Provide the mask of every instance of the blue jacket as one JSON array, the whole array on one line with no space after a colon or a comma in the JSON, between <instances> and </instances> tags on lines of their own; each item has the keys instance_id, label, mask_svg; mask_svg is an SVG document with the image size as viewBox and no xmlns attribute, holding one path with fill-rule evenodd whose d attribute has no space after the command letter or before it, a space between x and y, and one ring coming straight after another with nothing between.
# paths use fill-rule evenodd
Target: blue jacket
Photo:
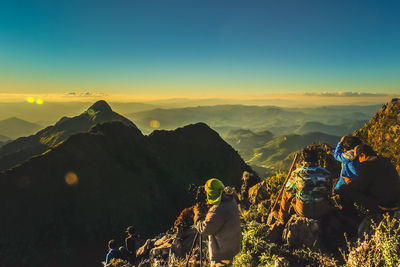
<instances>
[{"instance_id":1,"label":"blue jacket","mask_svg":"<svg viewBox=\"0 0 400 267\"><path fill-rule=\"evenodd\" d=\"M117 259L119 255L118 256L119 252L119 249L117 248L113 248L115 249L110 250L107 255L106 257L106 261L105 263L106 265L109 264L112 259Z\"/></svg>"},{"instance_id":2,"label":"blue jacket","mask_svg":"<svg viewBox=\"0 0 400 267\"><path fill-rule=\"evenodd\" d=\"M343 177L349 178L352 180L358 177L358 167L360 163L358 159L354 159L354 150L352 150L344 152L343 147L343 143L341 142L340 141L334 151L334 155L333 155L335 159L342 163L342 167L340 177L336 185L335 186L335 190L339 189L342 185L346 183Z\"/></svg>"}]
</instances>

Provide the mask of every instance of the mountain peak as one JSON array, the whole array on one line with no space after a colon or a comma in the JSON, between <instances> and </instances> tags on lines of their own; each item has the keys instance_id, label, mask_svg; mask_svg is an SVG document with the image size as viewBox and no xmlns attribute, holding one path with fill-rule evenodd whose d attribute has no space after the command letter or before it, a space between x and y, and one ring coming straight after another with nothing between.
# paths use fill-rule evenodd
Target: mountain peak
<instances>
[{"instance_id":1,"label":"mountain peak","mask_svg":"<svg viewBox=\"0 0 400 267\"><path fill-rule=\"evenodd\" d=\"M94 110L95 112L99 111L104 112L111 112L112 110L108 103L107 102L103 100L99 100L91 106L88 110Z\"/></svg>"}]
</instances>

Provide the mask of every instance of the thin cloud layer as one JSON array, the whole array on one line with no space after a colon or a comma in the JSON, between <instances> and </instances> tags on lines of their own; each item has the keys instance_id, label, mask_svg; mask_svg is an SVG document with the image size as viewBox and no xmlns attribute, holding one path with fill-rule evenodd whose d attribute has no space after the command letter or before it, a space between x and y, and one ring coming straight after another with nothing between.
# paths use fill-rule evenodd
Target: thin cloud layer
<instances>
[{"instance_id":1,"label":"thin cloud layer","mask_svg":"<svg viewBox=\"0 0 400 267\"><path fill-rule=\"evenodd\" d=\"M307 92L302 95L307 96L311 96L330 97L376 97L393 96L393 95L381 93L375 93L357 92L353 92L349 91L345 92L344 91L341 91L337 92Z\"/></svg>"},{"instance_id":2,"label":"thin cloud layer","mask_svg":"<svg viewBox=\"0 0 400 267\"><path fill-rule=\"evenodd\" d=\"M107 96L107 94L98 92L92 93L94 92L68 92L63 94L65 95L63 96L70 97L102 97Z\"/></svg>"}]
</instances>

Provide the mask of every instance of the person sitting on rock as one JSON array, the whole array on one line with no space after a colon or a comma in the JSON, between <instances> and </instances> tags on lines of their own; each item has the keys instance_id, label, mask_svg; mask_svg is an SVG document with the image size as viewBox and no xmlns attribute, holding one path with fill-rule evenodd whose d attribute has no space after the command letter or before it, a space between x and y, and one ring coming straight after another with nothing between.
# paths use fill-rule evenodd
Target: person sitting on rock
<instances>
[{"instance_id":1,"label":"person sitting on rock","mask_svg":"<svg viewBox=\"0 0 400 267\"><path fill-rule=\"evenodd\" d=\"M290 217L291 206L297 214L308 218L317 219L332 210L333 206L329 200L331 180L331 175L329 171L319 165L318 152L313 146L309 146L300 152L299 162L296 169L292 173L289 179L285 185L278 214L278 223L285 225Z\"/></svg>"},{"instance_id":2,"label":"person sitting on rock","mask_svg":"<svg viewBox=\"0 0 400 267\"><path fill-rule=\"evenodd\" d=\"M341 186L338 191L340 197L344 203L350 203L357 202L372 212L381 212L397 208L400 201L400 178L395 168L387 158L377 156L376 152L369 146L365 144L361 144L355 148L355 156L359 158L360 164L358 170L358 178L348 184Z\"/></svg>"},{"instance_id":3,"label":"person sitting on rock","mask_svg":"<svg viewBox=\"0 0 400 267\"><path fill-rule=\"evenodd\" d=\"M207 196L207 203L211 206L205 216L201 214L201 210L197 205L194 209L194 221L196 229L203 235L208 235L209 243L209 257L211 262L211 266L230 266L234 257L241 249L242 236L240 222L240 218L237 203L233 197L225 193L224 192L224 185L219 179L209 179L205 185L205 189Z\"/></svg>"},{"instance_id":4,"label":"person sitting on rock","mask_svg":"<svg viewBox=\"0 0 400 267\"><path fill-rule=\"evenodd\" d=\"M130 264L135 264L136 260L136 241L134 228L133 226L129 226L126 230L127 236L125 240L125 244L126 250L128 251L129 257L128 255L128 260Z\"/></svg>"},{"instance_id":5,"label":"person sitting on rock","mask_svg":"<svg viewBox=\"0 0 400 267\"><path fill-rule=\"evenodd\" d=\"M119 250L116 242L114 241L116 240L110 240L108 243L108 247L109 251L106 256L106 258L105 265L106 265L110 264L112 259L118 259L119 257Z\"/></svg>"},{"instance_id":6,"label":"person sitting on rock","mask_svg":"<svg viewBox=\"0 0 400 267\"><path fill-rule=\"evenodd\" d=\"M335 186L335 191L339 189L342 185L350 183L353 180L357 178L358 174L358 167L360 163L358 159L354 155L354 149L356 146L361 144L361 140L357 137L353 136L343 136L339 143L337 145L334 151L333 155L335 159L342 163L342 167L339 179Z\"/></svg>"}]
</instances>

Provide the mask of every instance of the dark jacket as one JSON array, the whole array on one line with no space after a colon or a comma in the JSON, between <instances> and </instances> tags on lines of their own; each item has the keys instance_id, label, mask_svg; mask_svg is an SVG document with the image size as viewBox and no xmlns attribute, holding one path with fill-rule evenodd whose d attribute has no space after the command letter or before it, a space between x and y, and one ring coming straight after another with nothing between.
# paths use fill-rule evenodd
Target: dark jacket
<instances>
[{"instance_id":1,"label":"dark jacket","mask_svg":"<svg viewBox=\"0 0 400 267\"><path fill-rule=\"evenodd\" d=\"M128 251L129 255L129 261L130 263L134 263L136 259L136 242L134 237L132 236L128 236L125 240L125 246Z\"/></svg>"},{"instance_id":2,"label":"dark jacket","mask_svg":"<svg viewBox=\"0 0 400 267\"><path fill-rule=\"evenodd\" d=\"M349 184L343 185L339 190L340 194L362 204L367 208L371 210L379 210L378 205L384 207L390 208L396 205L400 198L400 179L396 170L388 159L381 157L376 157L361 163L360 162L358 173L359 174L358 178L353 181Z\"/></svg>"},{"instance_id":3,"label":"dark jacket","mask_svg":"<svg viewBox=\"0 0 400 267\"><path fill-rule=\"evenodd\" d=\"M214 261L227 260L232 260L236 254L240 251L241 247L242 237L239 212L236 201L232 196L228 196L224 194L221 203L218 205L213 205L209 210L204 220L199 220L199 218L195 218L196 227L200 233L209 236L209 248L210 260Z\"/></svg>"}]
</instances>

